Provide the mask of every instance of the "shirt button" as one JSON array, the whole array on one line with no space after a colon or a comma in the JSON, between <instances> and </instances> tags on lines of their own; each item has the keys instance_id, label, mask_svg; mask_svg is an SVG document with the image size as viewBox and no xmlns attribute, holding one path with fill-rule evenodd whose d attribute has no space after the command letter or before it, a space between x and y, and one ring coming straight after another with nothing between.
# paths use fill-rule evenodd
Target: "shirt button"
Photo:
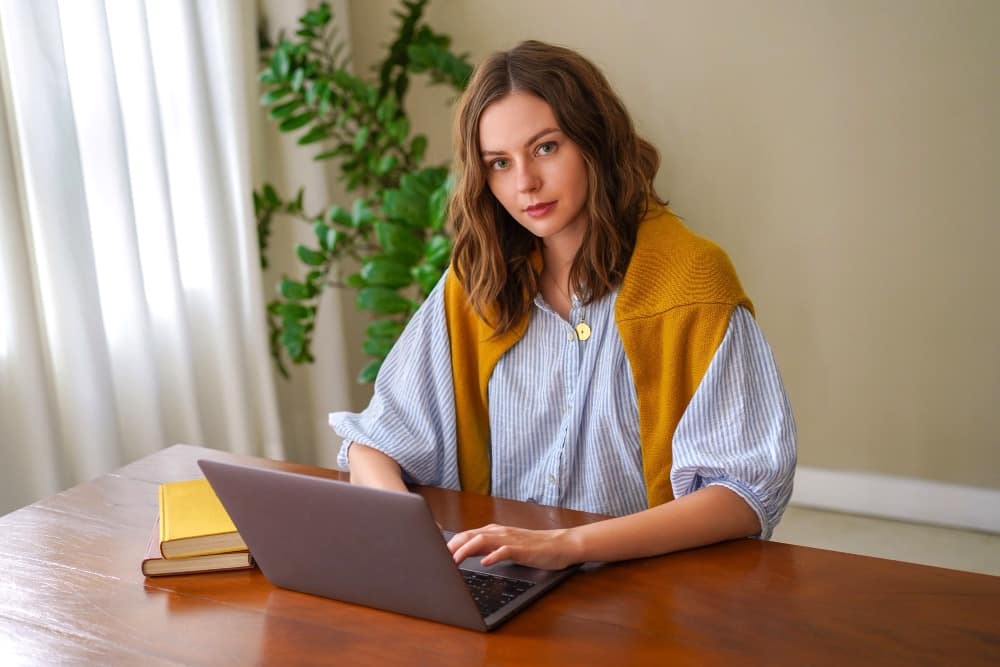
<instances>
[{"instance_id":1,"label":"shirt button","mask_svg":"<svg viewBox=\"0 0 1000 667\"><path fill-rule=\"evenodd\" d=\"M553 475L549 475L548 477L549 483L555 485L557 482L556 477Z\"/></svg>"},{"instance_id":2,"label":"shirt button","mask_svg":"<svg viewBox=\"0 0 1000 667\"><path fill-rule=\"evenodd\" d=\"M573 332L569 332L567 335L567 339L570 341L573 341L574 337L574 336Z\"/></svg>"}]
</instances>

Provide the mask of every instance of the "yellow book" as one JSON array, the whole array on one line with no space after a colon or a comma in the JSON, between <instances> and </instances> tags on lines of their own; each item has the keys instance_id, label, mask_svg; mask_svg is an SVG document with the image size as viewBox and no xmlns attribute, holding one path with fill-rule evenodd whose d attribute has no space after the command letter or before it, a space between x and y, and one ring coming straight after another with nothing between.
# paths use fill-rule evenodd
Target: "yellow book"
<instances>
[{"instance_id":1,"label":"yellow book","mask_svg":"<svg viewBox=\"0 0 1000 667\"><path fill-rule=\"evenodd\" d=\"M159 519L154 524L141 565L142 573L147 577L152 577L179 574L188 574L232 570L248 569L254 566L253 560L248 551L241 551L209 555L166 559L161 556L159 536L160 538Z\"/></svg>"},{"instance_id":2,"label":"yellow book","mask_svg":"<svg viewBox=\"0 0 1000 667\"><path fill-rule=\"evenodd\" d=\"M247 551L247 547L206 478L186 481L163 483L159 488L160 551L164 558L182 558L240 551Z\"/></svg>"}]
</instances>

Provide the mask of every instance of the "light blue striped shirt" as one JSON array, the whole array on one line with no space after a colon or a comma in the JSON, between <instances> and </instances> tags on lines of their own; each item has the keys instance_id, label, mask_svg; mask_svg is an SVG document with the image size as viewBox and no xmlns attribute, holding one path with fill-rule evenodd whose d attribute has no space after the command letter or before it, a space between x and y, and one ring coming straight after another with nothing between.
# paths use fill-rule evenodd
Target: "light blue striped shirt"
<instances>
[{"instance_id":1,"label":"light blue striped shirt","mask_svg":"<svg viewBox=\"0 0 1000 667\"><path fill-rule=\"evenodd\" d=\"M638 404L630 366L614 320L615 292L585 307L574 299L569 321L586 320L593 334L587 341L578 340L571 326L537 295L525 336L498 361L488 385L493 495L617 516L638 512L648 507L639 439ZM673 436L670 478L675 498L709 485L723 485L742 497L759 516L762 539L770 536L790 496L796 457L796 426L770 349L751 313L739 306L733 313L724 338ZM353 440L372 447L397 460L409 482L460 489L456 450L454 391L441 280L411 321L380 369L373 399L363 413L332 412L329 423L345 440L337 462L346 469L348 446Z\"/></svg>"}]
</instances>

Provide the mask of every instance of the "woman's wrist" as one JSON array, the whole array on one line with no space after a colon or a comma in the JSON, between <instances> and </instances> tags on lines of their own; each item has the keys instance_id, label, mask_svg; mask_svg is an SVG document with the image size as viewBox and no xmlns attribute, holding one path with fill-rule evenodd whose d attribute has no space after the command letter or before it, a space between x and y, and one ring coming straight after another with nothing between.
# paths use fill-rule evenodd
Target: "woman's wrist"
<instances>
[{"instance_id":1,"label":"woman's wrist","mask_svg":"<svg viewBox=\"0 0 1000 667\"><path fill-rule=\"evenodd\" d=\"M567 566L573 564L585 562L588 558L586 556L586 542L584 533L580 529L583 527L578 526L565 529L559 529L557 539L560 544L560 552L564 554L568 558Z\"/></svg>"}]
</instances>

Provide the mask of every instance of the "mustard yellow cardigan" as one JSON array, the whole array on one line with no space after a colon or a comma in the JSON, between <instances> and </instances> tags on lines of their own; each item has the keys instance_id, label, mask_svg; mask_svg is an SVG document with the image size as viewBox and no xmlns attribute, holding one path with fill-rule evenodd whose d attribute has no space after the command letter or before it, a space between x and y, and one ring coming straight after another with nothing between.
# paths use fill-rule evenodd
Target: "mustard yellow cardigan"
<instances>
[{"instance_id":1,"label":"mustard yellow cardigan","mask_svg":"<svg viewBox=\"0 0 1000 667\"><path fill-rule=\"evenodd\" d=\"M733 308L743 306L754 312L726 253L715 244L692 233L668 208L654 208L639 225L636 245L616 301L615 318L631 368L638 398L640 444L649 507L672 500L673 495L669 477L672 459L671 445L674 431L724 337ZM450 341L455 400L458 469L462 490L488 494L491 486L491 454L487 386L498 359L522 337L527 328L530 314L503 336L491 339L494 330L476 314L453 270L448 273L445 285L445 312Z\"/></svg>"}]
</instances>

